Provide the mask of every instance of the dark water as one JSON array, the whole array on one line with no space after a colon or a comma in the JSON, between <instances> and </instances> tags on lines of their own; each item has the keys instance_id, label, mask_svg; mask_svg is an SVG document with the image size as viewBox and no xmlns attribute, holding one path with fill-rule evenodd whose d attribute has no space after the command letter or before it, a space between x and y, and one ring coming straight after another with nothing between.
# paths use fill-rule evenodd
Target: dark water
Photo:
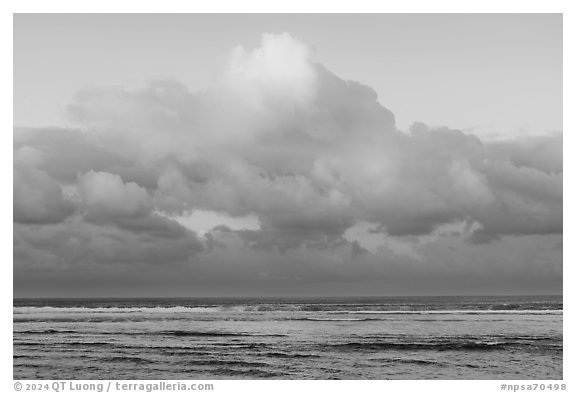
<instances>
[{"instance_id":1,"label":"dark water","mask_svg":"<svg viewBox=\"0 0 576 393\"><path fill-rule=\"evenodd\" d=\"M562 298L558 296L538 297L419 297L323 298L117 299L88 299L14 300L14 351L13 370L15 379L259 379L264 378L287 379L562 379Z\"/></svg>"}]
</instances>

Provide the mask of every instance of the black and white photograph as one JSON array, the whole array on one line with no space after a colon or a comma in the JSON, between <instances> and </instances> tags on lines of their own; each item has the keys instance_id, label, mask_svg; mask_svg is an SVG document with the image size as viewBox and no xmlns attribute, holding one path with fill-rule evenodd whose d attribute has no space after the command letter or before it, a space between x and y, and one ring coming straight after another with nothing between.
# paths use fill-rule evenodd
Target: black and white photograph
<instances>
[{"instance_id":1,"label":"black and white photograph","mask_svg":"<svg viewBox=\"0 0 576 393\"><path fill-rule=\"evenodd\" d=\"M542 380L556 382L564 380L563 344L563 15L559 13L309 13L17 13L13 15L13 301L12 371L14 380Z\"/></svg>"}]
</instances>

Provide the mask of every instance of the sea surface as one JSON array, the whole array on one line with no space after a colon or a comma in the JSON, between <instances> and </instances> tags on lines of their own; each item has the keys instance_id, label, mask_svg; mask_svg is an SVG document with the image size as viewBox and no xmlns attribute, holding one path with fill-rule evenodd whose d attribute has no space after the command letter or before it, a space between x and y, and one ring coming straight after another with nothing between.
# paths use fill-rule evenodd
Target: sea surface
<instances>
[{"instance_id":1,"label":"sea surface","mask_svg":"<svg viewBox=\"0 0 576 393\"><path fill-rule=\"evenodd\" d=\"M15 299L13 303L13 378L19 379L562 379L563 340L562 335L562 296L540 296L536 297L387 297L345 298L234 298L118 299Z\"/></svg>"}]
</instances>

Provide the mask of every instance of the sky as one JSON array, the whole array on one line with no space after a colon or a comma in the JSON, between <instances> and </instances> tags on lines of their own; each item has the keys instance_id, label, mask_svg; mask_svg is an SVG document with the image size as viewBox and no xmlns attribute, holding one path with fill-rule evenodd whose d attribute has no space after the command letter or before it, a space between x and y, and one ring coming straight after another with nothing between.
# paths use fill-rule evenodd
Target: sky
<instances>
[{"instance_id":1,"label":"sky","mask_svg":"<svg viewBox=\"0 0 576 393\"><path fill-rule=\"evenodd\" d=\"M15 15L14 23L14 296L290 296L476 294L551 294L562 293L562 15L544 14L169 15Z\"/></svg>"}]
</instances>

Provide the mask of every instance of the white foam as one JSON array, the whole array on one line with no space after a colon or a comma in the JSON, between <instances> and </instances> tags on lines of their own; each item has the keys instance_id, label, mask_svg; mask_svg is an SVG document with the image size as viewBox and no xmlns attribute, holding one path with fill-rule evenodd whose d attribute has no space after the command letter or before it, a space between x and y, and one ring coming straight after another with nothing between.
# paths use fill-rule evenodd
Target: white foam
<instances>
[{"instance_id":1,"label":"white foam","mask_svg":"<svg viewBox=\"0 0 576 393\"><path fill-rule=\"evenodd\" d=\"M331 313L358 314L469 314L473 315L478 314L547 314L562 315L564 310L358 310L356 311L334 311Z\"/></svg>"},{"instance_id":2,"label":"white foam","mask_svg":"<svg viewBox=\"0 0 576 393\"><path fill-rule=\"evenodd\" d=\"M240 306L199 306L189 307L183 306L165 307L55 307L51 306L33 307L27 306L17 307L13 307L13 314L116 314L139 313L155 314L158 313L206 313L229 312L303 312L317 314L421 314L425 315L432 314L472 315L479 314L525 314L538 315L543 314L562 315L564 310L551 310L547 309L543 310L474 310L470 309L458 310L332 310L320 310L316 311L302 310L301 306L292 306L287 308L283 306L277 308L271 305L253 305L249 306L244 305Z\"/></svg>"},{"instance_id":3,"label":"white foam","mask_svg":"<svg viewBox=\"0 0 576 393\"><path fill-rule=\"evenodd\" d=\"M13 314L27 314L50 313L106 313L104 314L117 313L121 314L130 313L182 313L205 312L214 312L223 311L223 307L184 307L180 306L172 307L95 307L60 307L45 306L41 307L13 307Z\"/></svg>"},{"instance_id":4,"label":"white foam","mask_svg":"<svg viewBox=\"0 0 576 393\"><path fill-rule=\"evenodd\" d=\"M304 318L305 320L316 321L364 321L367 319L363 318L315 318L309 317L311 318Z\"/></svg>"}]
</instances>

